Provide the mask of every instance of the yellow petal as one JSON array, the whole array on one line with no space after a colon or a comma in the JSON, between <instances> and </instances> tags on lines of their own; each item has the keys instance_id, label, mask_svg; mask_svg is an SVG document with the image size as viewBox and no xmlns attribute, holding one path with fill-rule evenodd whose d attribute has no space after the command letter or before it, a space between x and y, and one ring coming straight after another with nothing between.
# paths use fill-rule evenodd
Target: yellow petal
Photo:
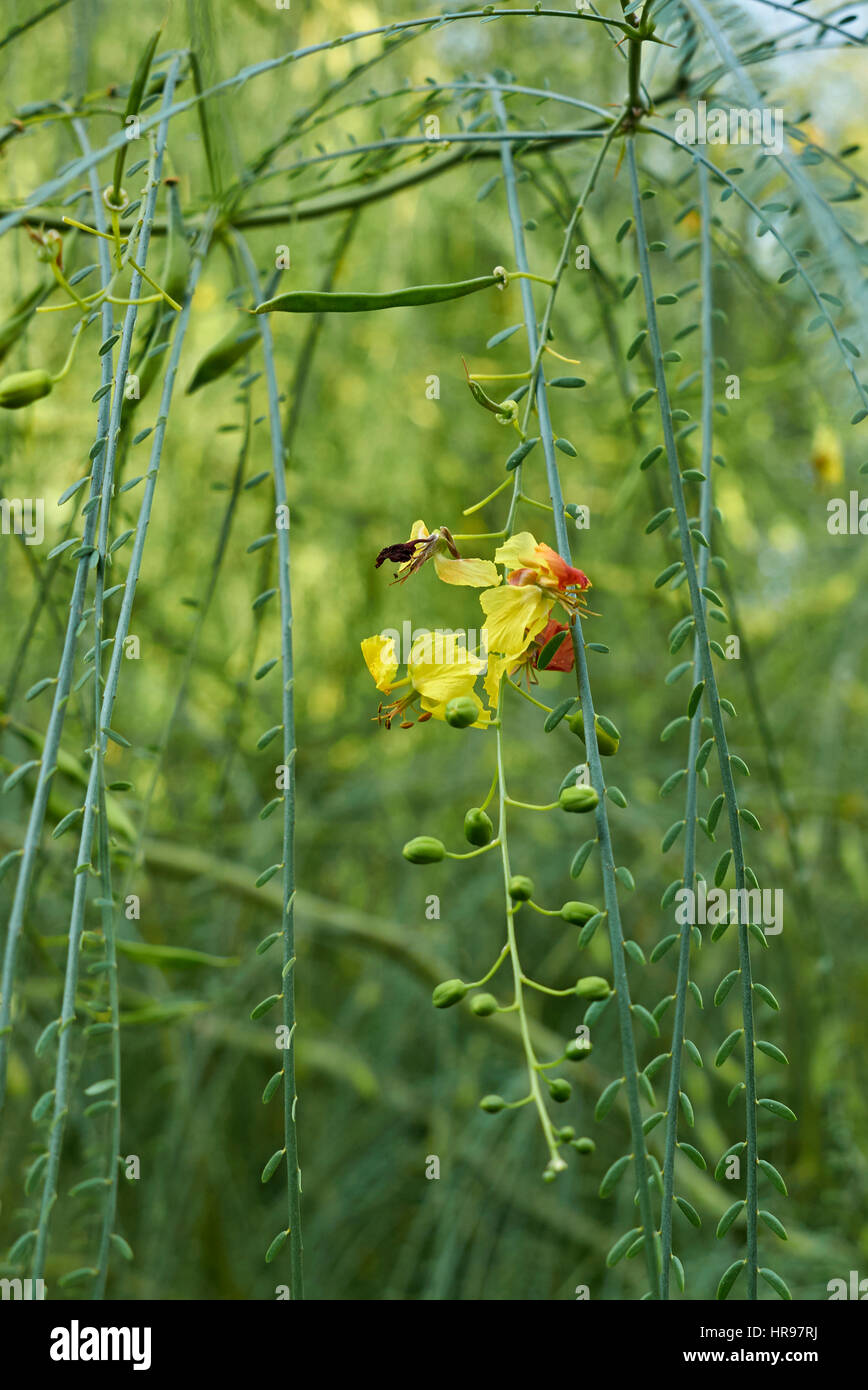
<instances>
[{"instance_id":1,"label":"yellow petal","mask_svg":"<svg viewBox=\"0 0 868 1390\"><path fill-rule=\"evenodd\" d=\"M520 663L520 657L495 655L489 656L486 675L483 684L491 708L496 711L499 701L502 675L506 672L510 672Z\"/></svg>"},{"instance_id":2,"label":"yellow petal","mask_svg":"<svg viewBox=\"0 0 868 1390\"><path fill-rule=\"evenodd\" d=\"M428 538L430 534L423 520L416 520L413 524L409 539L412 540Z\"/></svg>"},{"instance_id":3,"label":"yellow petal","mask_svg":"<svg viewBox=\"0 0 868 1390\"><path fill-rule=\"evenodd\" d=\"M486 617L483 633L487 641L487 651L515 655L517 659L524 652L532 640L545 625L555 596L545 594L534 585L515 586L505 585L500 588L487 590L480 595L480 602Z\"/></svg>"},{"instance_id":4,"label":"yellow petal","mask_svg":"<svg viewBox=\"0 0 868 1390\"><path fill-rule=\"evenodd\" d=\"M408 666L408 671L414 690L436 704L447 701L455 697L471 693L477 676L484 669L484 663L466 650L456 634L449 632L436 632L418 637L413 645Z\"/></svg>"},{"instance_id":5,"label":"yellow petal","mask_svg":"<svg viewBox=\"0 0 868 1390\"><path fill-rule=\"evenodd\" d=\"M376 635L363 640L361 646L363 657L378 689L383 692L389 692L399 668L398 656L393 638Z\"/></svg>"},{"instance_id":6,"label":"yellow petal","mask_svg":"<svg viewBox=\"0 0 868 1390\"><path fill-rule=\"evenodd\" d=\"M490 561L471 558L453 558L437 553L434 557L434 565L439 578L445 583L483 588L500 584L501 578L495 565Z\"/></svg>"},{"instance_id":7,"label":"yellow petal","mask_svg":"<svg viewBox=\"0 0 868 1390\"><path fill-rule=\"evenodd\" d=\"M506 566L510 569L514 569L536 565L538 558L538 543L531 533L523 532L514 535L498 548L494 555L496 563Z\"/></svg>"}]
</instances>

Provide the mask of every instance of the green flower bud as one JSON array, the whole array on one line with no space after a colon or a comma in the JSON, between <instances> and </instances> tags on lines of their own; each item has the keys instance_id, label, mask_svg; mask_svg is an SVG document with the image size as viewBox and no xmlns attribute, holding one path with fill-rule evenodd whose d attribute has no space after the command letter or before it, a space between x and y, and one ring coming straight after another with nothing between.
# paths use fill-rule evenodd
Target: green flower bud
<instances>
[{"instance_id":1,"label":"green flower bud","mask_svg":"<svg viewBox=\"0 0 868 1390\"><path fill-rule=\"evenodd\" d=\"M579 998L588 998L594 1000L607 998L611 991L608 981L601 977L590 976L579 979L573 991Z\"/></svg>"},{"instance_id":2,"label":"green flower bud","mask_svg":"<svg viewBox=\"0 0 868 1390\"><path fill-rule=\"evenodd\" d=\"M566 921L575 925L583 925L593 916L598 913L600 909L593 905L579 901L569 901L563 905L560 911L560 916Z\"/></svg>"},{"instance_id":3,"label":"green flower bud","mask_svg":"<svg viewBox=\"0 0 868 1390\"><path fill-rule=\"evenodd\" d=\"M466 839L475 846L481 847L489 844L493 838L494 828L491 819L481 808L474 807L468 810L464 819L464 834Z\"/></svg>"},{"instance_id":4,"label":"green flower bud","mask_svg":"<svg viewBox=\"0 0 868 1390\"><path fill-rule=\"evenodd\" d=\"M492 995L488 993L483 993L476 996L472 1001L470 1007L472 1012L476 1015L482 1017L487 1017L497 1012L498 1006L496 998Z\"/></svg>"},{"instance_id":5,"label":"green flower bud","mask_svg":"<svg viewBox=\"0 0 868 1390\"><path fill-rule=\"evenodd\" d=\"M586 812L592 810L598 803L598 794L592 786L568 786L561 791L559 797L559 804L562 810L572 812Z\"/></svg>"},{"instance_id":6,"label":"green flower bud","mask_svg":"<svg viewBox=\"0 0 868 1390\"><path fill-rule=\"evenodd\" d=\"M555 1181L559 1173L566 1171L567 1165L559 1155L550 1159L542 1175L543 1181L550 1182Z\"/></svg>"},{"instance_id":7,"label":"green flower bud","mask_svg":"<svg viewBox=\"0 0 868 1390\"><path fill-rule=\"evenodd\" d=\"M561 1078L557 1078L548 1082L550 1095L555 1102L563 1103L569 1100L572 1092L572 1088L569 1082Z\"/></svg>"},{"instance_id":8,"label":"green flower bud","mask_svg":"<svg viewBox=\"0 0 868 1390\"><path fill-rule=\"evenodd\" d=\"M508 888L509 896L515 901L528 901L533 898L534 890L534 886L533 882L529 877L521 875L513 875L509 881Z\"/></svg>"},{"instance_id":9,"label":"green flower bud","mask_svg":"<svg viewBox=\"0 0 868 1390\"><path fill-rule=\"evenodd\" d=\"M585 1137L581 1137L571 1141L571 1146L579 1153L589 1154L595 1152L595 1143L591 1138Z\"/></svg>"},{"instance_id":10,"label":"green flower bud","mask_svg":"<svg viewBox=\"0 0 868 1390\"><path fill-rule=\"evenodd\" d=\"M466 728L477 722L479 715L479 708L474 700L469 696L459 696L448 701L445 708L445 720L452 726L458 728Z\"/></svg>"},{"instance_id":11,"label":"green flower bud","mask_svg":"<svg viewBox=\"0 0 868 1390\"><path fill-rule=\"evenodd\" d=\"M487 1113L497 1113L505 1108L507 1103L501 1096L494 1094L488 1094L479 1103L481 1109Z\"/></svg>"},{"instance_id":12,"label":"green flower bud","mask_svg":"<svg viewBox=\"0 0 868 1390\"><path fill-rule=\"evenodd\" d=\"M9 375L0 382L0 407L14 409L26 406L51 393L53 382L52 375L43 369L34 369Z\"/></svg>"},{"instance_id":13,"label":"green flower bud","mask_svg":"<svg viewBox=\"0 0 868 1390\"><path fill-rule=\"evenodd\" d=\"M413 864L427 864L442 861L445 856L445 848L441 841L433 837L427 836L419 836L406 843L402 850L403 857Z\"/></svg>"},{"instance_id":14,"label":"green flower bud","mask_svg":"<svg viewBox=\"0 0 868 1390\"><path fill-rule=\"evenodd\" d=\"M432 1004L438 1008L449 1008L461 1001L466 995L469 987L459 979L452 979L440 983L435 988L432 995Z\"/></svg>"},{"instance_id":15,"label":"green flower bud","mask_svg":"<svg viewBox=\"0 0 868 1390\"><path fill-rule=\"evenodd\" d=\"M574 1062L580 1062L586 1060L592 1051L592 1044L589 1042L583 1044L579 1039L573 1038L566 1044L565 1051L565 1056L567 1060Z\"/></svg>"},{"instance_id":16,"label":"green flower bud","mask_svg":"<svg viewBox=\"0 0 868 1390\"><path fill-rule=\"evenodd\" d=\"M575 1137L575 1130L573 1126L564 1126L557 1131L557 1135L560 1140L564 1142L572 1141Z\"/></svg>"},{"instance_id":17,"label":"green flower bud","mask_svg":"<svg viewBox=\"0 0 868 1390\"><path fill-rule=\"evenodd\" d=\"M595 728L599 752L603 756L611 756L618 752L620 739L614 737L602 727L597 716L595 716ZM585 743L583 714L580 709L568 719L568 725L573 732Z\"/></svg>"}]
</instances>

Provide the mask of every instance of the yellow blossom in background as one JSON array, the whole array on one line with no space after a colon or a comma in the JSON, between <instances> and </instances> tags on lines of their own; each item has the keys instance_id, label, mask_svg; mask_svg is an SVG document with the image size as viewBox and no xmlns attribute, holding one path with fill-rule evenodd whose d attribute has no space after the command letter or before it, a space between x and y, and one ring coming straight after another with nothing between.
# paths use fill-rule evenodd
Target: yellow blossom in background
<instances>
[{"instance_id":1,"label":"yellow blossom in background","mask_svg":"<svg viewBox=\"0 0 868 1390\"><path fill-rule=\"evenodd\" d=\"M843 453L839 437L828 425L822 424L815 429L812 443L811 462L817 481L824 484L836 484L844 479Z\"/></svg>"}]
</instances>

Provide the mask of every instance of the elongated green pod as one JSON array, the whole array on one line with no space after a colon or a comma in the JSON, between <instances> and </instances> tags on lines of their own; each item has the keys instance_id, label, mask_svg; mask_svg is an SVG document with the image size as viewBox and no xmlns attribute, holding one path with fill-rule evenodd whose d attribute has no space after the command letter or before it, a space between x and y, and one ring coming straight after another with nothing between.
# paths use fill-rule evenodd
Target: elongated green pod
<instances>
[{"instance_id":1,"label":"elongated green pod","mask_svg":"<svg viewBox=\"0 0 868 1390\"><path fill-rule=\"evenodd\" d=\"M16 409L24 407L49 394L53 385L53 379L50 373L43 369L33 369L13 374L0 381L0 407L8 409Z\"/></svg>"},{"instance_id":2,"label":"elongated green pod","mask_svg":"<svg viewBox=\"0 0 868 1390\"><path fill-rule=\"evenodd\" d=\"M496 285L504 285L504 276L491 274L463 281L450 283L407 287L403 289L379 293L359 291L288 291L256 306L255 313L283 312L300 313L341 312L358 312L430 304L456 299Z\"/></svg>"},{"instance_id":3,"label":"elongated green pod","mask_svg":"<svg viewBox=\"0 0 868 1390\"><path fill-rule=\"evenodd\" d=\"M256 328L240 329L236 328L214 345L199 362L187 387L186 394L191 394L230 371L251 349L255 339L259 336Z\"/></svg>"},{"instance_id":4,"label":"elongated green pod","mask_svg":"<svg viewBox=\"0 0 868 1390\"><path fill-rule=\"evenodd\" d=\"M125 112L125 119L137 114L144 94L149 73L158 42L162 33L162 24L151 38L140 58L128 95ZM112 184L112 204L116 206L120 203L121 183L126 156L129 146L125 143L117 151L114 168Z\"/></svg>"},{"instance_id":5,"label":"elongated green pod","mask_svg":"<svg viewBox=\"0 0 868 1390\"><path fill-rule=\"evenodd\" d=\"M51 283L42 283L15 304L10 314L0 325L0 362L4 359L26 329L37 307L52 289Z\"/></svg>"}]
</instances>

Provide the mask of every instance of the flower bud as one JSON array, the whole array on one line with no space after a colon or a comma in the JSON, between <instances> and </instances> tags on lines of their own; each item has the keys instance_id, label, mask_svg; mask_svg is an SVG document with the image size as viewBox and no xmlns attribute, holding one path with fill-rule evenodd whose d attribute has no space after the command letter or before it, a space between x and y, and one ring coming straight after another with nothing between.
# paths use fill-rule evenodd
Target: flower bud
<instances>
[{"instance_id":1,"label":"flower bud","mask_svg":"<svg viewBox=\"0 0 868 1390\"><path fill-rule=\"evenodd\" d=\"M550 1095L555 1102L563 1103L569 1100L572 1092L572 1088L569 1082L561 1078L556 1078L548 1082Z\"/></svg>"},{"instance_id":2,"label":"flower bud","mask_svg":"<svg viewBox=\"0 0 868 1390\"><path fill-rule=\"evenodd\" d=\"M52 390L53 380L50 374L43 369L34 369L9 375L0 382L0 407L14 409L24 407L49 394Z\"/></svg>"},{"instance_id":3,"label":"flower bud","mask_svg":"<svg viewBox=\"0 0 868 1390\"><path fill-rule=\"evenodd\" d=\"M448 701L445 708L445 719L452 727L461 728L466 728L477 722L479 715L479 708L474 700L469 696L459 696Z\"/></svg>"},{"instance_id":4,"label":"flower bud","mask_svg":"<svg viewBox=\"0 0 868 1390\"><path fill-rule=\"evenodd\" d=\"M611 756L617 753L620 740L612 736L600 723L599 718L595 715L595 727L598 749L602 756ZM572 731L585 743L584 730L584 720L582 711L579 710L566 721Z\"/></svg>"},{"instance_id":5,"label":"flower bud","mask_svg":"<svg viewBox=\"0 0 868 1390\"><path fill-rule=\"evenodd\" d=\"M506 1107L506 1102L501 1096L494 1094L488 1094L479 1103L480 1108L487 1113L497 1113Z\"/></svg>"},{"instance_id":6,"label":"flower bud","mask_svg":"<svg viewBox=\"0 0 868 1390\"><path fill-rule=\"evenodd\" d=\"M460 1002L467 995L468 987L461 979L452 979L439 983L435 988L432 995L432 1002L435 1008L448 1008Z\"/></svg>"},{"instance_id":7,"label":"flower bud","mask_svg":"<svg viewBox=\"0 0 868 1390\"><path fill-rule=\"evenodd\" d=\"M550 1159L542 1175L543 1181L550 1183L556 1180L558 1174L566 1170L567 1165L561 1157L558 1155Z\"/></svg>"},{"instance_id":8,"label":"flower bud","mask_svg":"<svg viewBox=\"0 0 868 1390\"><path fill-rule=\"evenodd\" d=\"M510 898L518 902L528 901L533 898L534 890L534 886L533 882L529 877L521 875L514 875L509 879L508 890Z\"/></svg>"},{"instance_id":9,"label":"flower bud","mask_svg":"<svg viewBox=\"0 0 868 1390\"><path fill-rule=\"evenodd\" d=\"M418 836L406 843L402 850L402 856L411 863L418 864L427 864L442 861L445 856L445 848L441 841L433 837L427 836Z\"/></svg>"},{"instance_id":10,"label":"flower bud","mask_svg":"<svg viewBox=\"0 0 868 1390\"><path fill-rule=\"evenodd\" d=\"M598 913L600 909L593 905L578 901L569 901L563 905L560 911L560 916L566 921L575 925L584 925L590 918Z\"/></svg>"},{"instance_id":11,"label":"flower bud","mask_svg":"<svg viewBox=\"0 0 868 1390\"><path fill-rule=\"evenodd\" d=\"M581 1137L571 1141L571 1145L577 1152L588 1154L595 1152L595 1143L590 1137Z\"/></svg>"},{"instance_id":12,"label":"flower bud","mask_svg":"<svg viewBox=\"0 0 868 1390\"><path fill-rule=\"evenodd\" d=\"M489 844L493 837L494 829L491 819L481 808L474 807L468 810L464 819L464 834L469 843L481 847Z\"/></svg>"},{"instance_id":13,"label":"flower bud","mask_svg":"<svg viewBox=\"0 0 868 1390\"><path fill-rule=\"evenodd\" d=\"M589 976L583 978L578 981L573 991L578 997L596 1000L607 998L611 991L608 981L601 977Z\"/></svg>"},{"instance_id":14,"label":"flower bud","mask_svg":"<svg viewBox=\"0 0 868 1390\"><path fill-rule=\"evenodd\" d=\"M472 1001L470 1007L472 1012L476 1015L482 1017L487 1017L497 1012L498 1006L496 998L489 993L483 993L476 996Z\"/></svg>"},{"instance_id":15,"label":"flower bud","mask_svg":"<svg viewBox=\"0 0 868 1390\"><path fill-rule=\"evenodd\" d=\"M559 797L559 804L562 810L572 812L586 812L592 810L598 803L598 794L592 786L568 786L561 791Z\"/></svg>"},{"instance_id":16,"label":"flower bud","mask_svg":"<svg viewBox=\"0 0 868 1390\"><path fill-rule=\"evenodd\" d=\"M566 1059L572 1062L580 1062L586 1060L592 1051L592 1045L590 1041L583 1043L578 1038L572 1038L567 1043L565 1049L565 1055Z\"/></svg>"},{"instance_id":17,"label":"flower bud","mask_svg":"<svg viewBox=\"0 0 868 1390\"><path fill-rule=\"evenodd\" d=\"M573 1126L564 1126L557 1131L557 1137L564 1142L572 1141L575 1137L575 1130Z\"/></svg>"}]
</instances>

